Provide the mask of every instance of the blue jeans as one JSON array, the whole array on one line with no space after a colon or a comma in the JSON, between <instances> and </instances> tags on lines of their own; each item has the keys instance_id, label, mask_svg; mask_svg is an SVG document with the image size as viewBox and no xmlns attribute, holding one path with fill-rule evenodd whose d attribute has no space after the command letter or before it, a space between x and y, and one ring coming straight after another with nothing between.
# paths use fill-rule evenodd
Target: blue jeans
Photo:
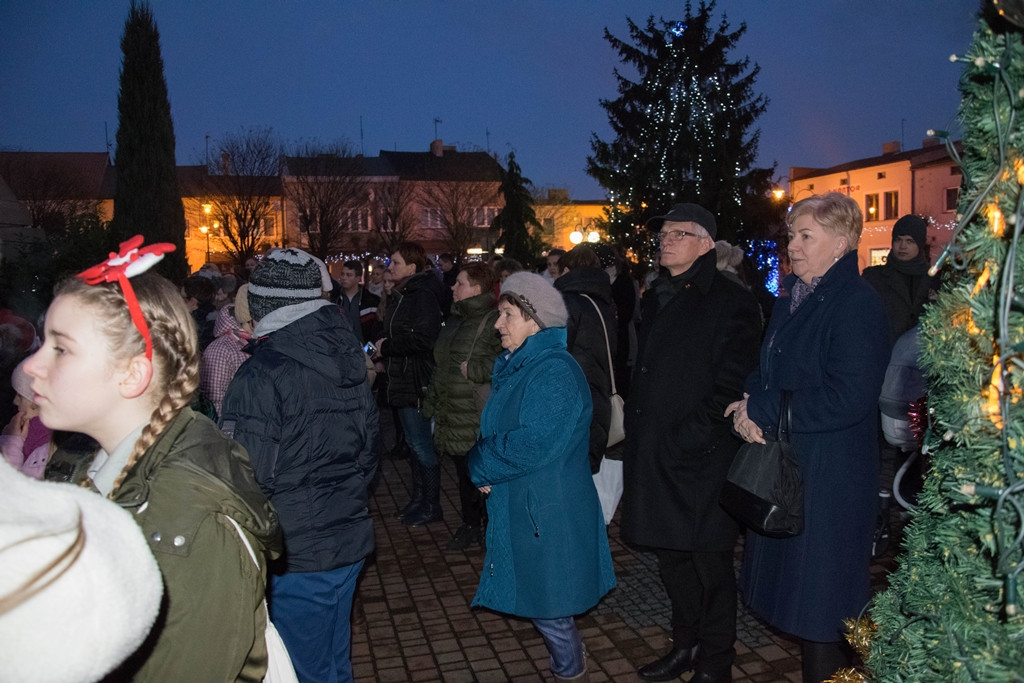
<instances>
[{"instance_id":1,"label":"blue jeans","mask_svg":"<svg viewBox=\"0 0 1024 683\"><path fill-rule=\"evenodd\" d=\"M435 467L438 463L434 449L430 418L426 417L419 409L410 407L403 407L398 409L399 420L405 433L406 442L414 453L420 465L424 467Z\"/></svg>"},{"instance_id":2,"label":"blue jeans","mask_svg":"<svg viewBox=\"0 0 1024 683\"><path fill-rule=\"evenodd\" d=\"M299 680L304 683L351 683L353 679L350 656L351 644L351 611L356 582L365 561L361 560L356 563L325 572L292 573L271 576L269 600L271 617L287 648Z\"/></svg>"},{"instance_id":3,"label":"blue jeans","mask_svg":"<svg viewBox=\"0 0 1024 683\"><path fill-rule=\"evenodd\" d=\"M565 678L572 678L582 673L586 666L584 658L582 641L573 616L552 619L543 619L533 618L532 622L542 636L550 654L550 669L552 674Z\"/></svg>"}]
</instances>

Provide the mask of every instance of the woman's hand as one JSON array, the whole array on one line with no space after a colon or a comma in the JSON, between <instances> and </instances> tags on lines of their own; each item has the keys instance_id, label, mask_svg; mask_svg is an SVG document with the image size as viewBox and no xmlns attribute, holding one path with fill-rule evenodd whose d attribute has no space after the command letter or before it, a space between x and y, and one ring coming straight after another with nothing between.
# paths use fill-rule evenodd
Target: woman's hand
<instances>
[{"instance_id":1,"label":"woman's hand","mask_svg":"<svg viewBox=\"0 0 1024 683\"><path fill-rule=\"evenodd\" d=\"M491 487L490 485L486 485L484 486L478 487L478 490L483 494L488 496L491 491Z\"/></svg>"},{"instance_id":2,"label":"woman's hand","mask_svg":"<svg viewBox=\"0 0 1024 683\"><path fill-rule=\"evenodd\" d=\"M463 377L468 379L468 360L460 363L459 367L461 373Z\"/></svg>"},{"instance_id":3,"label":"woman's hand","mask_svg":"<svg viewBox=\"0 0 1024 683\"><path fill-rule=\"evenodd\" d=\"M733 415L733 420L734 429L746 442L766 443L761 428L748 417L747 412L747 401L750 395L745 392L742 400L731 403L726 409L724 415L726 417Z\"/></svg>"},{"instance_id":4,"label":"woman's hand","mask_svg":"<svg viewBox=\"0 0 1024 683\"><path fill-rule=\"evenodd\" d=\"M383 345L387 338L381 338L376 341L374 345L376 350L371 359L377 360L382 358L381 350Z\"/></svg>"}]
</instances>

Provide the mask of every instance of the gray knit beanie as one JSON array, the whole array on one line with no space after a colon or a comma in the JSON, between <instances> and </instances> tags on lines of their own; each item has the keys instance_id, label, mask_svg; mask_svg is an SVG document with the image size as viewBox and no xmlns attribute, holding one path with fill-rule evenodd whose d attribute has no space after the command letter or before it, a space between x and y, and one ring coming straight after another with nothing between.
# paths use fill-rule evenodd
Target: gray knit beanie
<instances>
[{"instance_id":1,"label":"gray knit beanie","mask_svg":"<svg viewBox=\"0 0 1024 683\"><path fill-rule=\"evenodd\" d=\"M295 248L273 250L261 260L251 274L247 296L250 315L257 322L273 311L286 306L320 298L324 290L324 276L326 269L322 262L306 252Z\"/></svg>"},{"instance_id":2,"label":"gray knit beanie","mask_svg":"<svg viewBox=\"0 0 1024 683\"><path fill-rule=\"evenodd\" d=\"M567 326L568 313L561 293L541 275L523 271L509 275L501 286L501 295L509 294L522 304L523 310L543 328Z\"/></svg>"}]
</instances>

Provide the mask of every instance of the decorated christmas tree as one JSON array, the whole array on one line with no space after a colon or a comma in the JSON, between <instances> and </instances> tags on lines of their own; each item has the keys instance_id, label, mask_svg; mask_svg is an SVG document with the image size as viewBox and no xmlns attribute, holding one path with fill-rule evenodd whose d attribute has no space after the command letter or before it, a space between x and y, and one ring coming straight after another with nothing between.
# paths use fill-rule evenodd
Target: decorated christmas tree
<instances>
[{"instance_id":1,"label":"decorated christmas tree","mask_svg":"<svg viewBox=\"0 0 1024 683\"><path fill-rule=\"evenodd\" d=\"M608 228L613 238L640 258L648 258L651 249L646 232L638 229L650 217L664 213L676 202L697 202L718 216L718 237L735 242L737 237L751 237L765 221L761 213L768 204L774 168L755 168L760 135L754 124L767 107L767 98L754 91L759 68L746 58L732 59L731 55L746 30L745 23L731 31L727 18L715 19L716 2L700 2L696 9L687 1L682 17L656 21L652 15L643 26L627 19L629 40L618 39L606 29L605 38L620 57L624 70L616 70L618 98L601 101L615 136L607 142L593 135L586 171L609 192Z\"/></svg>"},{"instance_id":2,"label":"decorated christmas tree","mask_svg":"<svg viewBox=\"0 0 1024 683\"><path fill-rule=\"evenodd\" d=\"M1024 557L1024 373L1024 252L1020 240L1024 224L1024 17L1022 2L987 1L969 53L952 59L962 64L960 119L963 131L961 199L958 208L958 227L948 248L937 259L932 272L942 272L946 283L922 320L921 362L929 381L927 409L919 416L925 429L923 451L931 463L888 590L876 596L868 617L851 625L851 641L867 655L865 670L840 672L833 680L912 681L1024 681L1024 624L1020 574Z\"/></svg>"}]
</instances>

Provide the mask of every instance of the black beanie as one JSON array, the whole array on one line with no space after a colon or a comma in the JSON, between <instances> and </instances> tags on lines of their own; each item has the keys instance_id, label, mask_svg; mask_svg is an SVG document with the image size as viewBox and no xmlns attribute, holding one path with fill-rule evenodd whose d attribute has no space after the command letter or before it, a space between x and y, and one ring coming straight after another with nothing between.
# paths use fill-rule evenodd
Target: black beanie
<instances>
[{"instance_id":1,"label":"black beanie","mask_svg":"<svg viewBox=\"0 0 1024 683\"><path fill-rule=\"evenodd\" d=\"M914 240L918 247L921 255L927 254L927 220L920 216L909 214L900 218L893 227L892 236L893 242L898 237L905 235L909 236Z\"/></svg>"}]
</instances>

